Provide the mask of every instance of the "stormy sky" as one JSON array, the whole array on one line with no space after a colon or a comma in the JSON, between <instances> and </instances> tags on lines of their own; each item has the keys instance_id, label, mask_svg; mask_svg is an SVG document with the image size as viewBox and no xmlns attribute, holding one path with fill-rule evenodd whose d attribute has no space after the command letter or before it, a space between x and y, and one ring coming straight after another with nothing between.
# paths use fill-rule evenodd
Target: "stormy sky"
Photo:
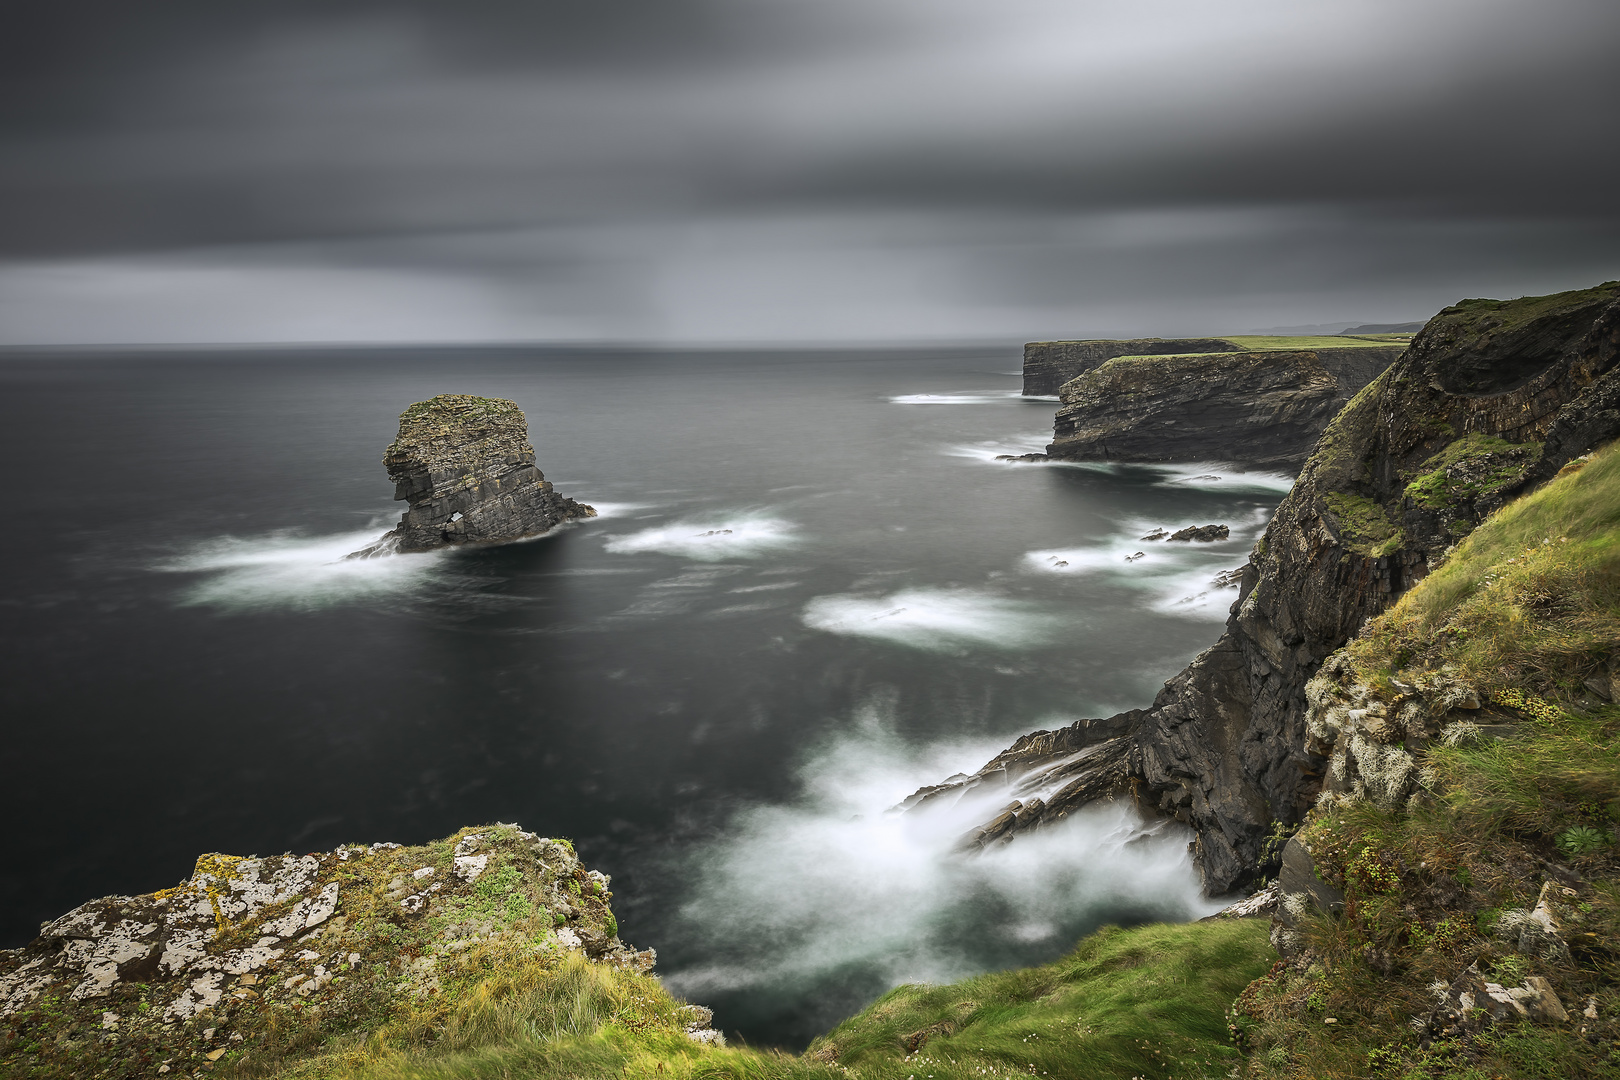
<instances>
[{"instance_id":1,"label":"stormy sky","mask_svg":"<svg viewBox=\"0 0 1620 1080\"><path fill-rule=\"evenodd\" d=\"M1222 332L1319 323L1421 319L1461 296L1541 293L1620 277L1620 213L1613 193L1620 155L1620 6L1612 0L733 0L455 0L377 3L336 0L52 0L0 6L0 344L305 341L877 342Z\"/></svg>"}]
</instances>

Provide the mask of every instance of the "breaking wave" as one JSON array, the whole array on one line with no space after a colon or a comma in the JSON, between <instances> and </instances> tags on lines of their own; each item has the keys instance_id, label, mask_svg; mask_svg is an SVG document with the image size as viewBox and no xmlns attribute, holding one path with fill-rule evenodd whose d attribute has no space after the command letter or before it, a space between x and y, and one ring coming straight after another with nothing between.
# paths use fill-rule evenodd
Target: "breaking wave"
<instances>
[{"instance_id":1,"label":"breaking wave","mask_svg":"<svg viewBox=\"0 0 1620 1080\"><path fill-rule=\"evenodd\" d=\"M896 814L891 808L914 789L957 770L975 770L1007 744L1005 739L917 748L896 737L880 710L869 706L858 715L855 729L825 744L798 769L803 795L789 805L754 806L736 815L723 838L697 851L688 859L694 887L681 912L705 960L665 975L673 990L698 1000L738 994L736 1009L768 1009L770 998L817 987L821 1014L805 1020L822 1028L889 987L907 982L947 982L1017 962L1041 963L1105 920L1190 920L1219 910L1220 903L1204 899L1187 848L1190 832L1172 821L1144 822L1127 803L1098 805L974 858L951 853L958 836L983 820L985 806L956 804Z\"/></svg>"}]
</instances>

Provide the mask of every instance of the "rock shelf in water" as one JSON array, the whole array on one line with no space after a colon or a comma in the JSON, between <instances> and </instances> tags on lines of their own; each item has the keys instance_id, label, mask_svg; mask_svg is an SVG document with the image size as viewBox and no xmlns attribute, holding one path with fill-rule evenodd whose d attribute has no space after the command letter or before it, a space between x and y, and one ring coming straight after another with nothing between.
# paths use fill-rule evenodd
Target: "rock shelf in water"
<instances>
[{"instance_id":1,"label":"rock shelf in water","mask_svg":"<svg viewBox=\"0 0 1620 1080\"><path fill-rule=\"evenodd\" d=\"M350 557L368 557L396 552L420 552L466 543L501 543L543 534L566 521L596 516L596 509L558 494L535 465L525 416L513 401L447 393L412 405L401 414L397 438L387 449L383 462L396 488L395 498L410 503L398 526L378 542Z\"/></svg>"}]
</instances>

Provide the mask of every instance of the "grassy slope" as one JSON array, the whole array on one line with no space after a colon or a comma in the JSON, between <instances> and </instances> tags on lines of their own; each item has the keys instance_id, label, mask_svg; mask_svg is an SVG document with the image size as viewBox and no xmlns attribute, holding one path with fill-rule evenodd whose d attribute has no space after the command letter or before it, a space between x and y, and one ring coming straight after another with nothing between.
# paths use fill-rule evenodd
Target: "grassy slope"
<instances>
[{"instance_id":1,"label":"grassy slope","mask_svg":"<svg viewBox=\"0 0 1620 1080\"><path fill-rule=\"evenodd\" d=\"M1456 548L1448 562L1367 627L1347 651L1358 680L1394 702L1398 687L1442 670L1475 686L1512 733L1503 739L1469 738L1466 727L1425 753L1426 790L1402 812L1382 812L1365 803L1318 808L1303 827L1323 877L1348 893L1343 918L1310 920L1307 935L1314 957L1307 971L1281 970L1258 982L1244 997L1244 1022L1256 1052L1247 1070L1253 1076L1592 1077L1620 1074L1620 901L1620 862L1614 848L1620 811L1620 709L1583 692L1582 681L1620 651L1620 453L1611 448L1494 515ZM1561 1026L1505 1025L1422 1049L1407 1019L1432 1007L1429 982L1449 982L1476 960L1489 977L1511 986L1530 973L1548 977L1572 1014L1593 1002L1599 1018ZM1542 882L1561 872L1583 881L1570 961L1524 957L1493 931L1503 909L1533 907Z\"/></svg>"},{"instance_id":2,"label":"grassy slope","mask_svg":"<svg viewBox=\"0 0 1620 1080\"><path fill-rule=\"evenodd\" d=\"M901 986L797 1056L742 1047L699 1047L682 1034L680 1007L652 977L572 959L552 966L526 965L493 977L460 998L434 1039L383 1038L338 1048L279 1074L283 1080L338 1076L346 1080L492 1080L510 1077L619 1077L706 1080L789 1080L836 1077L887 1080L1009 1076L1190 1078L1226 1076L1237 1063L1225 1011L1238 992L1273 963L1265 921L1218 920L1199 924L1105 929L1086 938L1065 958L1045 966L982 976L947 986Z\"/></svg>"}]
</instances>

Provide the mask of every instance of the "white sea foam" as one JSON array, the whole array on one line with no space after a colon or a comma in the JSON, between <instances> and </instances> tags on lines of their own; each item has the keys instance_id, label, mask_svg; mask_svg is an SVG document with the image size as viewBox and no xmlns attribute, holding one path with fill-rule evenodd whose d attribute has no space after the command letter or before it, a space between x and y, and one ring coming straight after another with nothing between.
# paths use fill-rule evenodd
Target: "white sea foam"
<instances>
[{"instance_id":1,"label":"white sea foam","mask_svg":"<svg viewBox=\"0 0 1620 1080\"><path fill-rule=\"evenodd\" d=\"M157 565L157 570L200 576L182 591L181 603L211 605L242 610L273 607L312 609L413 589L440 565L440 553L383 556L369 559L345 559L347 555L376 542L383 530L371 530L310 538L285 531L255 538L224 537L197 545L187 553Z\"/></svg>"},{"instance_id":2,"label":"white sea foam","mask_svg":"<svg viewBox=\"0 0 1620 1080\"><path fill-rule=\"evenodd\" d=\"M1047 639L1059 620L1028 603L973 589L916 588L881 596L843 594L817 597L804 607L803 622L812 628L836 634L883 639L917 648L950 651L971 645L1013 649L1034 645Z\"/></svg>"},{"instance_id":3,"label":"white sea foam","mask_svg":"<svg viewBox=\"0 0 1620 1080\"><path fill-rule=\"evenodd\" d=\"M1149 593L1148 607L1159 613L1208 621L1223 621L1237 593L1234 589L1217 587L1213 582L1218 573L1243 566L1253 541L1269 519L1272 510L1261 507L1230 523L1231 539L1211 544L1140 540L1157 529L1172 531L1187 523L1132 522L1115 535L1086 545L1029 551L1021 558L1022 568L1027 572L1062 574L1101 574L1112 582Z\"/></svg>"},{"instance_id":4,"label":"white sea foam","mask_svg":"<svg viewBox=\"0 0 1620 1080\"><path fill-rule=\"evenodd\" d=\"M1233 588L1219 588L1214 583L1215 574L1242 564L1242 558L1223 563L1219 560L1204 560L1204 565L1162 578L1152 583L1155 598L1149 606L1159 613L1212 622L1225 622L1231 605L1237 598L1239 592Z\"/></svg>"},{"instance_id":5,"label":"white sea foam","mask_svg":"<svg viewBox=\"0 0 1620 1080\"><path fill-rule=\"evenodd\" d=\"M1051 438L1047 433L1014 435L995 440L989 440L968 444L961 444L948 447L943 452L949 456L960 457L1001 465L1015 464L997 461L1000 456L1016 456L1032 453L1043 453ZM1030 464L1025 461L1017 464Z\"/></svg>"},{"instance_id":6,"label":"white sea foam","mask_svg":"<svg viewBox=\"0 0 1620 1080\"><path fill-rule=\"evenodd\" d=\"M957 771L975 770L1008 743L1008 739L913 748L895 736L878 708L863 709L854 730L822 747L799 770L804 795L791 805L758 806L737 815L724 837L694 854L687 870L694 885L681 913L705 948L708 963L666 973L667 984L684 995L804 985L856 967L876 972L886 983L951 981L985 970L987 951L1045 941L1061 947L1060 931L1124 913L1155 919L1187 920L1211 913L1222 905L1203 899L1187 849L1188 830L1172 822L1144 823L1125 802L1091 807L1056 825L974 858L950 854L955 839L982 820L984 806L957 804L902 813L886 812L911 791Z\"/></svg>"},{"instance_id":7,"label":"white sea foam","mask_svg":"<svg viewBox=\"0 0 1620 1080\"><path fill-rule=\"evenodd\" d=\"M704 521L684 520L657 526L627 535L614 535L606 538L605 549L615 554L659 553L708 562L755 557L794 546L799 542L795 524L759 514L738 514Z\"/></svg>"},{"instance_id":8,"label":"white sea foam","mask_svg":"<svg viewBox=\"0 0 1620 1080\"><path fill-rule=\"evenodd\" d=\"M791 580L757 585L733 588L728 591L734 593L749 593L779 591L798 587L800 582Z\"/></svg>"},{"instance_id":9,"label":"white sea foam","mask_svg":"<svg viewBox=\"0 0 1620 1080\"><path fill-rule=\"evenodd\" d=\"M894 404L913 405L953 405L998 404L1020 399L1022 395L1017 391L1007 391L987 390L950 393L922 393L890 396L889 401Z\"/></svg>"},{"instance_id":10,"label":"white sea foam","mask_svg":"<svg viewBox=\"0 0 1620 1080\"><path fill-rule=\"evenodd\" d=\"M601 520L633 516L639 511L656 508L659 504L635 502L606 502L581 498L579 501L591 506L597 511L596 519L581 519L582 523L594 520Z\"/></svg>"},{"instance_id":11,"label":"white sea foam","mask_svg":"<svg viewBox=\"0 0 1620 1080\"><path fill-rule=\"evenodd\" d=\"M1285 474L1259 471L1249 471L1221 463L1193 463L1172 465L1155 464L1142 466L1162 474L1161 485L1190 487L1233 492L1260 491L1286 494L1293 487L1294 477Z\"/></svg>"}]
</instances>

